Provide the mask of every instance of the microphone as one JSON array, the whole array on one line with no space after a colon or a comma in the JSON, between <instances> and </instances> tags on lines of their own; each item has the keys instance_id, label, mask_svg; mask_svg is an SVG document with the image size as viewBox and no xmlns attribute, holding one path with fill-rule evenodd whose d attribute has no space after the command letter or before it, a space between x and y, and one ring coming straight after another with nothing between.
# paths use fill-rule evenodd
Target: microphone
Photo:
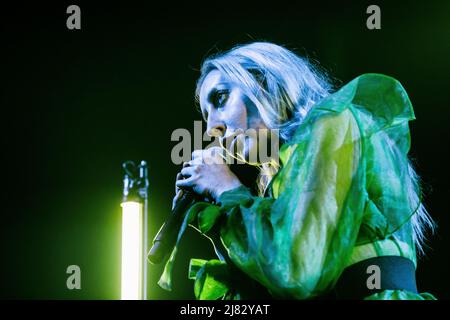
<instances>
[{"instance_id":1,"label":"microphone","mask_svg":"<svg viewBox=\"0 0 450 320\"><path fill-rule=\"evenodd\" d=\"M168 217L163 225L153 240L153 244L148 254L149 261L153 264L160 264L172 250L176 243L178 232L181 226L187 211L195 202L197 197L195 193L188 191L184 191L184 192L180 199L172 210L172 214Z\"/></svg>"},{"instance_id":2,"label":"microphone","mask_svg":"<svg viewBox=\"0 0 450 320\"><path fill-rule=\"evenodd\" d=\"M199 196L193 192L185 191L173 209L171 214L167 217L165 222L153 240L153 244L147 256L149 260L152 264L158 264L164 261L165 259L175 246L179 230L181 226L187 211L197 200ZM246 164L231 164L230 168L240 180L242 184L250 188L254 191L256 187L256 180L260 170L257 167Z\"/></svg>"}]
</instances>

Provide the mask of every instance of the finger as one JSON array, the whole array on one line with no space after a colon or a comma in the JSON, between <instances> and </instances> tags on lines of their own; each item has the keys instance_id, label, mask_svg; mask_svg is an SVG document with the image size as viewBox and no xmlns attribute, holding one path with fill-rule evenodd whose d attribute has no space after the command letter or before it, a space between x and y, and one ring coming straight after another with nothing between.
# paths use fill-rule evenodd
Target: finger
<instances>
[{"instance_id":1,"label":"finger","mask_svg":"<svg viewBox=\"0 0 450 320\"><path fill-rule=\"evenodd\" d=\"M216 148L209 151L208 149L208 153L204 155L204 159L203 160L204 164L210 165L221 164L225 164L223 155L224 151L222 148L216 149Z\"/></svg>"},{"instance_id":2,"label":"finger","mask_svg":"<svg viewBox=\"0 0 450 320\"><path fill-rule=\"evenodd\" d=\"M195 174L198 169L195 167L185 167L187 168L183 168L180 173L186 178L186 177L188 178ZM179 180L177 181L183 181L181 180L183 179Z\"/></svg>"},{"instance_id":3,"label":"finger","mask_svg":"<svg viewBox=\"0 0 450 320\"><path fill-rule=\"evenodd\" d=\"M196 158L197 157L201 156L204 150L198 149L196 151L195 149L192 153L192 159Z\"/></svg>"},{"instance_id":4,"label":"finger","mask_svg":"<svg viewBox=\"0 0 450 320\"><path fill-rule=\"evenodd\" d=\"M205 150L194 150L192 153L192 160L190 161L189 162L191 166L193 165L200 164L202 163L204 155Z\"/></svg>"},{"instance_id":5,"label":"finger","mask_svg":"<svg viewBox=\"0 0 450 320\"><path fill-rule=\"evenodd\" d=\"M176 177L176 181L183 179L183 175L181 173L181 172L177 174ZM175 185L175 193L177 193L180 189Z\"/></svg>"},{"instance_id":6,"label":"finger","mask_svg":"<svg viewBox=\"0 0 450 320\"><path fill-rule=\"evenodd\" d=\"M189 190L194 186L195 182L195 178L191 177L183 180L180 180L176 182L177 187L178 187L183 190Z\"/></svg>"},{"instance_id":7,"label":"finger","mask_svg":"<svg viewBox=\"0 0 450 320\"><path fill-rule=\"evenodd\" d=\"M182 167L184 168L190 166L191 165L190 161L186 161L188 162L184 162Z\"/></svg>"},{"instance_id":8,"label":"finger","mask_svg":"<svg viewBox=\"0 0 450 320\"><path fill-rule=\"evenodd\" d=\"M221 147L214 147L212 151L213 155L216 159L217 164L225 164L226 162L226 156L227 154L225 149Z\"/></svg>"}]
</instances>

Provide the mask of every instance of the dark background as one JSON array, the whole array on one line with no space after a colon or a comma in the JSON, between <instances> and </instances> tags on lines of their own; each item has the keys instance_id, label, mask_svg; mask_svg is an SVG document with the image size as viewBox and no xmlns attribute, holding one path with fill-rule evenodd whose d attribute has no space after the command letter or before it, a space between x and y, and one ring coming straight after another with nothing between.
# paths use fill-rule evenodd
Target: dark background
<instances>
[{"instance_id":1,"label":"dark background","mask_svg":"<svg viewBox=\"0 0 450 320\"><path fill-rule=\"evenodd\" d=\"M171 163L170 152L175 143L170 141L171 132L178 127L193 130L193 121L202 119L195 109L193 94L201 60L210 52L253 40L266 40L284 45L317 62L343 84L363 73L372 72L388 74L400 80L409 94L415 108L417 120L411 123L412 141L411 155L424 182L425 203L439 226L438 233L430 238L427 256L419 261L417 276L420 291L430 292L442 299L450 298L449 224L448 201L450 197L448 160L450 65L450 1L441 1L377 3L382 9L382 30L369 31L366 27L368 1L328 3L324 1L244 5L227 2L213 2L202 5L168 3L161 5L124 2L118 3L63 2L58 4L19 3L13 7L2 3L2 45L4 56L2 66L1 134L3 159L0 246L1 268L0 298L51 299L116 299L120 297L120 208L123 161L145 159L149 162L150 188L150 237L154 235L169 211L174 189L174 179L179 167ZM150 299L193 298L193 283L186 278L189 257L212 258L213 253L208 242L191 229L182 243L175 270L174 291L169 294L155 285L162 266L150 266ZM66 267L72 264L81 266L82 289L70 291L66 287ZM66 29L66 7L77 3L81 8L82 30Z\"/></svg>"}]
</instances>

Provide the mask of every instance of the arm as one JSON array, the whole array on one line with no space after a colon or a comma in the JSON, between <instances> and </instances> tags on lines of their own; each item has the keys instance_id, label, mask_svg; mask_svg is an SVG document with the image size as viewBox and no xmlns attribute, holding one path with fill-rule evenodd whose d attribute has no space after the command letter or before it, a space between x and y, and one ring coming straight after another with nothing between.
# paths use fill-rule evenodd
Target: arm
<instances>
[{"instance_id":1,"label":"arm","mask_svg":"<svg viewBox=\"0 0 450 320\"><path fill-rule=\"evenodd\" d=\"M340 113L332 113L319 119L312 125L309 140L297 146L288 162L279 174L280 183L278 199L253 197L245 187L240 187L222 194L220 198L222 207L228 217L221 231L222 240L232 261L247 274L267 287L275 296L297 298L310 298L328 290L338 278L353 248L362 218L362 195L361 184L359 128L350 111L346 109Z\"/></svg>"}]
</instances>

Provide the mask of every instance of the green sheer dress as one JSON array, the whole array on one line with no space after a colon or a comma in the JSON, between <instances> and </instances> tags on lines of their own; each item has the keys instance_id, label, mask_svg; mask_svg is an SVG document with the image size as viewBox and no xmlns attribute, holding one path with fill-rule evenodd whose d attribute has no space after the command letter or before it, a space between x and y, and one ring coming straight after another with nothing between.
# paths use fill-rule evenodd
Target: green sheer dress
<instances>
[{"instance_id":1,"label":"green sheer dress","mask_svg":"<svg viewBox=\"0 0 450 320\"><path fill-rule=\"evenodd\" d=\"M345 268L362 260L379 256L402 256L417 264L411 219L417 210L419 203L413 203L405 187L412 183L408 167L407 156L410 146L409 121L415 118L408 96L401 84L393 78L378 74L363 74L314 106L289 142L280 147L281 168L272 180L264 197L257 196L244 186L223 193L217 204L197 203L189 210L179 235L180 240L186 226L190 224L206 235L218 227L220 236L213 239L226 249L227 259L208 260L192 259L189 275L194 281L196 299L246 299L245 295L236 288L230 263L267 290L272 297L284 299L313 299L326 295L334 286ZM386 290L366 297L366 299L434 299L429 293L418 294L401 290ZM175 248L158 283L164 288L171 289L171 271L176 252Z\"/></svg>"}]
</instances>

